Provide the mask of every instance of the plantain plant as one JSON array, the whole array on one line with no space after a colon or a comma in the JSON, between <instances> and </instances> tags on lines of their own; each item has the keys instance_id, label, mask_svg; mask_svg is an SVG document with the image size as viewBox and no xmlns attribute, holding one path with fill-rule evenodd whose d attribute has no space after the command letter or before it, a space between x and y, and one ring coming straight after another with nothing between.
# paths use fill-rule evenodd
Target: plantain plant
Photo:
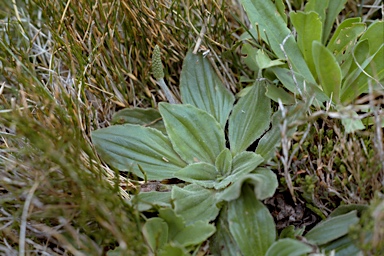
<instances>
[{"instance_id":1,"label":"plantain plant","mask_svg":"<svg viewBox=\"0 0 384 256\"><path fill-rule=\"evenodd\" d=\"M383 90L384 74L384 62L382 61L384 53L384 22L379 20L368 24L359 17L345 19L338 25L336 30L331 34L336 19L339 13L344 7L346 1L311 0L306 3L303 11L290 11L287 17L286 9L282 0L273 1L255 0L241 0L251 22L254 27L250 29L250 36L244 38L243 53L247 55L246 64L253 70L260 72L264 69L265 76L269 76L270 80L276 80L291 93L298 95L305 99L314 98L313 104L320 108L325 102L341 114L342 121L348 133L365 127L355 112L349 110L346 106L364 93L374 90ZM279 99L288 104L292 102L292 95L271 82L268 87L268 96L277 101ZM269 57L266 50L261 49L260 44L268 45L270 50L269 55L278 59L272 61ZM298 35L295 39L293 30ZM260 47L253 47L256 43Z\"/></svg>"}]
</instances>

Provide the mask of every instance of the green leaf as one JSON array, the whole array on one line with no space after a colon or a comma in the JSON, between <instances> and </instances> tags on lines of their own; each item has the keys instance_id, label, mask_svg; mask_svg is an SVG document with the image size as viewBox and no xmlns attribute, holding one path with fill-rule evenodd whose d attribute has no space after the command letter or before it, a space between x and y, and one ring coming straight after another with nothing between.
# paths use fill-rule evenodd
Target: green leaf
<instances>
[{"instance_id":1,"label":"green leaf","mask_svg":"<svg viewBox=\"0 0 384 256\"><path fill-rule=\"evenodd\" d=\"M214 226L202 221L198 221L192 224L188 225L182 217L177 214L170 208L159 209L159 215L168 225L168 237L169 242L172 242L185 247L187 246L199 244L209 238L216 230Z\"/></svg>"},{"instance_id":2,"label":"green leaf","mask_svg":"<svg viewBox=\"0 0 384 256\"><path fill-rule=\"evenodd\" d=\"M168 207L172 207L171 198L171 192L169 192L149 191L151 192L142 192L137 195L134 196L131 201L134 203L137 208L138 211L146 211L150 209L154 206Z\"/></svg>"},{"instance_id":3,"label":"green leaf","mask_svg":"<svg viewBox=\"0 0 384 256\"><path fill-rule=\"evenodd\" d=\"M370 51L369 54L372 55L376 53L383 44L383 40L378 40L378 38L384 38L384 21L376 20L370 25L362 36L361 35L360 41L367 39L369 42L369 47Z\"/></svg>"},{"instance_id":4,"label":"green leaf","mask_svg":"<svg viewBox=\"0 0 384 256\"><path fill-rule=\"evenodd\" d=\"M164 246L168 240L168 226L166 222L161 218L152 218L148 220L147 220L143 227L143 234L146 240L152 251L152 252L156 252Z\"/></svg>"},{"instance_id":5,"label":"green leaf","mask_svg":"<svg viewBox=\"0 0 384 256\"><path fill-rule=\"evenodd\" d=\"M240 197L236 200L229 202L228 219L230 231L241 251L243 255L247 255L264 256L269 248L275 240L276 236L275 224L273 219L267 208L259 201L257 199L249 186L244 186Z\"/></svg>"},{"instance_id":6,"label":"green leaf","mask_svg":"<svg viewBox=\"0 0 384 256\"><path fill-rule=\"evenodd\" d=\"M295 97L282 88L281 87L277 87L276 85L272 83L268 83L267 85L266 92L266 96L276 102L279 102L279 99L283 104L287 105L290 105L295 103Z\"/></svg>"},{"instance_id":7,"label":"green leaf","mask_svg":"<svg viewBox=\"0 0 384 256\"><path fill-rule=\"evenodd\" d=\"M112 118L111 123L115 125L118 124L136 124L157 129L164 133L166 132L162 118L158 110L150 108L146 109L140 108L126 108L121 110L114 114Z\"/></svg>"},{"instance_id":8,"label":"green leaf","mask_svg":"<svg viewBox=\"0 0 384 256\"><path fill-rule=\"evenodd\" d=\"M280 15L272 1L258 0L240 0L245 10L252 25L253 26L257 25L259 28L261 37L266 43L270 45L272 49L279 59L286 59L285 55L280 47L284 40L292 32L288 29L284 20ZM300 73L308 82L315 83L315 81L305 61L302 56L293 36L291 36L285 41L284 48L289 60L295 71Z\"/></svg>"},{"instance_id":9,"label":"green leaf","mask_svg":"<svg viewBox=\"0 0 384 256\"><path fill-rule=\"evenodd\" d=\"M313 11L318 14L322 25L321 31L323 31L323 26L325 22L326 16L326 12L329 2L329 0L311 0L310 2L309 0L305 6L305 12L308 12Z\"/></svg>"},{"instance_id":10,"label":"green leaf","mask_svg":"<svg viewBox=\"0 0 384 256\"><path fill-rule=\"evenodd\" d=\"M162 250L161 251L160 250L158 255L161 256L190 256L190 255L186 249L183 246L175 244L166 244Z\"/></svg>"},{"instance_id":11,"label":"green leaf","mask_svg":"<svg viewBox=\"0 0 384 256\"><path fill-rule=\"evenodd\" d=\"M350 227L358 222L359 220L357 216L356 211L352 211L346 214L333 217L321 222L312 229L305 235L306 239L318 245L322 245L337 239L347 234Z\"/></svg>"},{"instance_id":12,"label":"green leaf","mask_svg":"<svg viewBox=\"0 0 384 256\"><path fill-rule=\"evenodd\" d=\"M238 154L233 158L232 163L232 169L230 173L230 175L228 175L221 181L220 182L215 184L215 189L219 190L224 188L228 186L229 184L234 183L239 179L249 173L256 169L258 165L262 163L264 159L259 155L256 154L252 152L247 152L245 151Z\"/></svg>"},{"instance_id":13,"label":"green leaf","mask_svg":"<svg viewBox=\"0 0 384 256\"><path fill-rule=\"evenodd\" d=\"M173 173L187 165L173 149L171 143L168 138L159 131L151 128L134 125L118 125L98 130L91 132L92 140L98 152L104 161L113 166L121 171L130 171L141 178L145 177L138 167L138 163L146 173L148 179L155 180L160 180L174 177Z\"/></svg>"},{"instance_id":14,"label":"green leaf","mask_svg":"<svg viewBox=\"0 0 384 256\"><path fill-rule=\"evenodd\" d=\"M260 70L266 69L270 67L277 66L285 64L279 60L274 60L272 61L269 57L263 50L259 49L260 50L257 50L255 58L256 60L256 62Z\"/></svg>"},{"instance_id":15,"label":"green leaf","mask_svg":"<svg viewBox=\"0 0 384 256\"><path fill-rule=\"evenodd\" d=\"M206 188L213 188L215 183L216 183L216 178L218 174L217 170L216 170L215 166L212 165L207 163L194 163L196 164L191 164L186 167L175 173L175 177L190 183L196 184Z\"/></svg>"},{"instance_id":16,"label":"green leaf","mask_svg":"<svg viewBox=\"0 0 384 256\"><path fill-rule=\"evenodd\" d=\"M227 175L229 175L232 169L232 155L229 149L227 148L225 148L219 155L216 160L215 163L216 169L218 170L219 174L223 176L224 177Z\"/></svg>"},{"instance_id":17,"label":"green leaf","mask_svg":"<svg viewBox=\"0 0 384 256\"><path fill-rule=\"evenodd\" d=\"M270 99L265 96L265 81L256 81L253 86L253 87L245 96L240 99L233 109L233 110L229 119L229 130L228 134L231 152L235 154L245 150L268 129L270 123L271 113L272 112L271 107Z\"/></svg>"},{"instance_id":18,"label":"green leaf","mask_svg":"<svg viewBox=\"0 0 384 256\"><path fill-rule=\"evenodd\" d=\"M219 217L216 221L216 233L211 237L210 242L210 250L212 255L229 256L238 256L242 254L236 242L231 234L229 229L228 216L228 207L224 206L220 213Z\"/></svg>"},{"instance_id":19,"label":"green leaf","mask_svg":"<svg viewBox=\"0 0 384 256\"><path fill-rule=\"evenodd\" d=\"M267 162L274 157L277 147L281 145L281 132L280 125L282 122L282 115L281 110L274 112L272 119L272 127L260 140L255 151L255 152L263 157L265 162ZM286 106L287 114L286 116L288 124L292 124L295 121L305 118L305 114L309 106L303 103L304 102L300 102L292 106ZM290 137L296 130L298 126L291 126L285 132L286 136Z\"/></svg>"},{"instance_id":20,"label":"green leaf","mask_svg":"<svg viewBox=\"0 0 384 256\"><path fill-rule=\"evenodd\" d=\"M337 28L335 33L332 38L327 47L334 55L340 64L344 62L350 55L353 48L356 44L357 38L363 33L365 29L365 23L356 22L349 24L351 22L347 19ZM352 20L356 20L354 17ZM348 25L344 25L345 22Z\"/></svg>"},{"instance_id":21,"label":"green leaf","mask_svg":"<svg viewBox=\"0 0 384 256\"><path fill-rule=\"evenodd\" d=\"M290 91L295 94L301 95L306 98L310 100L313 96L315 99L314 106L322 106L322 102L328 101L329 99L327 95L314 83L310 83L306 81L304 83L304 78L298 73L294 72L293 74L289 69L277 67L273 67L272 70L274 73L284 86L286 88ZM293 78L294 75L295 81ZM296 79L297 85L295 82Z\"/></svg>"},{"instance_id":22,"label":"green leaf","mask_svg":"<svg viewBox=\"0 0 384 256\"><path fill-rule=\"evenodd\" d=\"M321 246L322 247L320 248L326 252L336 251L335 255L340 256L361 255L363 255L361 251L357 248L352 240L349 236L344 236L340 238L325 245Z\"/></svg>"},{"instance_id":23,"label":"green leaf","mask_svg":"<svg viewBox=\"0 0 384 256\"><path fill-rule=\"evenodd\" d=\"M384 52L384 44L382 44L378 51L372 56L364 57L367 54L366 43L358 44L359 48L359 52L356 52L356 61L359 65L352 64L351 69L356 69L344 80L342 93L342 97L341 99L343 103L347 103L351 101L363 93L368 93L369 83L372 83L373 86L378 86L380 90L382 87L377 82L383 83L384 75L384 64L383 60ZM376 81L372 81L374 77Z\"/></svg>"},{"instance_id":24,"label":"green leaf","mask_svg":"<svg viewBox=\"0 0 384 256\"><path fill-rule=\"evenodd\" d=\"M254 193L257 199L262 200L270 197L274 194L278 184L276 176L271 170L264 168L257 168L257 170L253 173L241 176L231 185L227 188L217 194L217 200L220 201L224 200L227 201L231 201L236 199L240 196L244 181L254 186Z\"/></svg>"},{"instance_id":25,"label":"green leaf","mask_svg":"<svg viewBox=\"0 0 384 256\"><path fill-rule=\"evenodd\" d=\"M184 60L180 80L180 90L182 102L186 104L190 104L205 111L215 117L222 127L224 128L235 99L232 93L227 90L211 66L208 59L203 57L201 54L194 54L189 50Z\"/></svg>"},{"instance_id":26,"label":"green leaf","mask_svg":"<svg viewBox=\"0 0 384 256\"><path fill-rule=\"evenodd\" d=\"M214 220L217 216L219 212L219 209L216 205L217 201L215 195L216 192L213 190L206 189L200 186L192 184L185 187L181 188L174 186L172 192L172 199L174 200L174 204L176 213L182 216L186 220L187 224L195 222L201 220L207 222Z\"/></svg>"},{"instance_id":27,"label":"green leaf","mask_svg":"<svg viewBox=\"0 0 384 256\"><path fill-rule=\"evenodd\" d=\"M320 43L314 40L313 45L313 49L312 47L313 53L314 61L319 81L321 86L323 90L327 96L332 98L334 102L339 103L340 101L340 92L342 76L341 75L341 71L340 67L332 53L324 46Z\"/></svg>"},{"instance_id":28,"label":"green leaf","mask_svg":"<svg viewBox=\"0 0 384 256\"><path fill-rule=\"evenodd\" d=\"M206 112L191 105L172 104L161 102L159 105L160 112L163 117L167 132L175 151L179 154L182 159L188 163L204 162L214 164L216 159L216 158L225 147L225 142L224 131L218 122L210 115Z\"/></svg>"},{"instance_id":29,"label":"green leaf","mask_svg":"<svg viewBox=\"0 0 384 256\"><path fill-rule=\"evenodd\" d=\"M284 256L300 256L312 252L312 247L302 242L289 238L284 238L286 239L281 239L273 243L266 253L266 256L277 256L275 255Z\"/></svg>"},{"instance_id":30,"label":"green leaf","mask_svg":"<svg viewBox=\"0 0 384 256\"><path fill-rule=\"evenodd\" d=\"M244 43L242 46L241 51L242 55L246 55L243 58L244 63L253 71L258 72L259 70L259 68L256 62L256 58L255 57L258 50L258 49L254 47L250 44L248 43Z\"/></svg>"},{"instance_id":31,"label":"green leaf","mask_svg":"<svg viewBox=\"0 0 384 256\"><path fill-rule=\"evenodd\" d=\"M312 11L308 13L300 12L291 12L290 15L292 23L297 31L297 43L301 51L308 66L315 78L316 78L316 70L314 62L314 59L312 51L312 43L315 41L321 41L322 31L322 23L318 14Z\"/></svg>"},{"instance_id":32,"label":"green leaf","mask_svg":"<svg viewBox=\"0 0 384 256\"><path fill-rule=\"evenodd\" d=\"M346 2L348 1L346 0L340 0L338 1L330 0L328 4L327 12L324 24L323 29L322 43L325 45L328 40L328 38L334 25L336 19L341 10L343 10Z\"/></svg>"}]
</instances>

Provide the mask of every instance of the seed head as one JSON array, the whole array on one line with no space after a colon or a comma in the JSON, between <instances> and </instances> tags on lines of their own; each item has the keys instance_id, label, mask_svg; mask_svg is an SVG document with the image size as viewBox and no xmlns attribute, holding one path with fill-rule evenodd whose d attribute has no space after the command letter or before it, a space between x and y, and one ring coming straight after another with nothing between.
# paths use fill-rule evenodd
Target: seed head
<instances>
[{"instance_id":1,"label":"seed head","mask_svg":"<svg viewBox=\"0 0 384 256\"><path fill-rule=\"evenodd\" d=\"M161 60L161 54L160 49L158 45L156 45L153 51L152 60L152 71L153 75L156 79L157 80L163 79L164 77L163 66Z\"/></svg>"}]
</instances>

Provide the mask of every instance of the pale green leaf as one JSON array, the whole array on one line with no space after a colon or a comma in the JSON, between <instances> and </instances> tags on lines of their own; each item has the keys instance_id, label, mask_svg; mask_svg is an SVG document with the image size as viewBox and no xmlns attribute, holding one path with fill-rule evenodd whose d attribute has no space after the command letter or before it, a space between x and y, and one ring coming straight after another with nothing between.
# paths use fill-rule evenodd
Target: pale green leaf
<instances>
[{"instance_id":1,"label":"pale green leaf","mask_svg":"<svg viewBox=\"0 0 384 256\"><path fill-rule=\"evenodd\" d=\"M244 97L240 98L238 102L233 109L233 110L229 119L229 130L228 134L231 152L235 154L245 150L268 129L270 123L271 113L271 103L269 98L265 96L265 81L256 81L253 86L253 87Z\"/></svg>"},{"instance_id":2,"label":"pale green leaf","mask_svg":"<svg viewBox=\"0 0 384 256\"><path fill-rule=\"evenodd\" d=\"M333 36L327 47L334 55L340 64L344 62L350 55L353 49L356 44L357 38L364 32L365 28L365 23L356 22L351 24L348 26L344 26L342 29L340 28L343 23L350 23L346 19L336 30L337 34Z\"/></svg>"},{"instance_id":3,"label":"pale green leaf","mask_svg":"<svg viewBox=\"0 0 384 256\"><path fill-rule=\"evenodd\" d=\"M273 100L273 101L277 102L281 101L283 104L288 105L294 104L296 102L295 97L291 94L289 93L281 87L277 87L276 85L272 83L268 83L266 89L266 96Z\"/></svg>"},{"instance_id":4,"label":"pale green leaf","mask_svg":"<svg viewBox=\"0 0 384 256\"><path fill-rule=\"evenodd\" d=\"M275 3L276 8L282 18L287 25L287 16L285 10L285 5L283 1L284 0L276 0Z\"/></svg>"},{"instance_id":5,"label":"pale green leaf","mask_svg":"<svg viewBox=\"0 0 384 256\"><path fill-rule=\"evenodd\" d=\"M187 250L183 246L176 244L166 244L163 249L158 252L158 256L190 256L190 255Z\"/></svg>"},{"instance_id":6,"label":"pale green leaf","mask_svg":"<svg viewBox=\"0 0 384 256\"><path fill-rule=\"evenodd\" d=\"M266 253L266 256L277 256L275 255L284 256L300 256L312 252L312 247L300 241L289 238L285 238L277 241L273 243Z\"/></svg>"},{"instance_id":7,"label":"pale green leaf","mask_svg":"<svg viewBox=\"0 0 384 256\"><path fill-rule=\"evenodd\" d=\"M180 80L180 90L182 102L186 104L190 104L205 111L215 117L222 127L224 128L235 99L232 93L226 89L220 79L211 66L208 59L203 57L201 54L194 54L189 50L184 60Z\"/></svg>"},{"instance_id":8,"label":"pale green leaf","mask_svg":"<svg viewBox=\"0 0 384 256\"><path fill-rule=\"evenodd\" d=\"M210 239L210 250L213 255L228 256L240 256L241 252L229 229L228 216L228 207L224 206L220 212L220 214L216 221L216 227L217 231Z\"/></svg>"},{"instance_id":9,"label":"pale green leaf","mask_svg":"<svg viewBox=\"0 0 384 256\"><path fill-rule=\"evenodd\" d=\"M260 31L260 35L265 42L270 45L273 51L279 59L286 59L285 55L280 47L286 37L292 33L288 28L284 20L279 13L272 1L258 0L240 0L247 14L252 26L258 26ZM292 35L285 41L284 48L289 60L295 71L300 73L308 82L315 83L315 81Z\"/></svg>"},{"instance_id":10,"label":"pale green leaf","mask_svg":"<svg viewBox=\"0 0 384 256\"><path fill-rule=\"evenodd\" d=\"M367 39L369 42L370 55L372 55L376 53L383 44L383 40L378 40L379 38L383 39L384 37L384 21L380 20L376 20L370 25L362 36L361 35L360 41L363 40Z\"/></svg>"},{"instance_id":11,"label":"pale green leaf","mask_svg":"<svg viewBox=\"0 0 384 256\"><path fill-rule=\"evenodd\" d=\"M169 208L159 209L159 216L167 223L168 227L168 241L182 246L187 246L199 244L207 239L216 231L215 227L207 222L201 221L197 221L192 224L187 224L185 220L173 210Z\"/></svg>"},{"instance_id":12,"label":"pale green leaf","mask_svg":"<svg viewBox=\"0 0 384 256\"><path fill-rule=\"evenodd\" d=\"M260 50L257 50L255 58L257 64L260 70L266 69L270 67L282 65L285 63L278 60L274 60L272 61L269 57L263 50L259 49Z\"/></svg>"},{"instance_id":13,"label":"pale green leaf","mask_svg":"<svg viewBox=\"0 0 384 256\"><path fill-rule=\"evenodd\" d=\"M214 166L210 164L206 163L195 163L187 166L179 171L175 173L175 177L184 181L195 184L199 185L206 188L213 188L216 181L216 178L218 174L219 174Z\"/></svg>"},{"instance_id":14,"label":"pale green leaf","mask_svg":"<svg viewBox=\"0 0 384 256\"><path fill-rule=\"evenodd\" d=\"M322 23L318 14L312 11L308 13L300 12L291 12L290 15L292 23L297 31L297 43L302 53L307 64L315 78L317 77L316 72L313 56L312 49L312 42L317 41L321 42L322 30Z\"/></svg>"},{"instance_id":15,"label":"pale green leaf","mask_svg":"<svg viewBox=\"0 0 384 256\"><path fill-rule=\"evenodd\" d=\"M166 222L161 218L152 218L148 220L147 220L143 227L143 234L146 240L152 251L152 252L156 252L159 250L167 243L168 239L168 226Z\"/></svg>"},{"instance_id":16,"label":"pale green leaf","mask_svg":"<svg viewBox=\"0 0 384 256\"><path fill-rule=\"evenodd\" d=\"M323 26L325 22L326 16L326 12L329 2L329 0L311 0L310 2L309 0L305 6L305 7L304 11L307 12L313 11L319 15L322 26L321 31L323 31Z\"/></svg>"},{"instance_id":17,"label":"pale green leaf","mask_svg":"<svg viewBox=\"0 0 384 256\"><path fill-rule=\"evenodd\" d=\"M159 180L172 178L174 172L183 168L186 164L173 149L170 140L159 131L154 129L137 125L118 125L98 130L91 132L92 140L98 152L104 161L113 166L121 171L130 171L142 178L145 177L138 167L138 163L145 172L148 179L153 180Z\"/></svg>"},{"instance_id":18,"label":"pale green leaf","mask_svg":"<svg viewBox=\"0 0 384 256\"><path fill-rule=\"evenodd\" d=\"M241 51L242 55L246 55L243 57L242 57L245 64L253 71L258 72L259 70L259 68L256 62L256 54L258 50L258 49L254 47L250 44L248 43L244 43L242 46Z\"/></svg>"},{"instance_id":19,"label":"pale green leaf","mask_svg":"<svg viewBox=\"0 0 384 256\"><path fill-rule=\"evenodd\" d=\"M327 244L320 247L320 248L326 252L328 252L335 251L337 256L341 256L360 255L364 255L356 246L351 238L347 235L344 236Z\"/></svg>"},{"instance_id":20,"label":"pale green leaf","mask_svg":"<svg viewBox=\"0 0 384 256\"><path fill-rule=\"evenodd\" d=\"M215 195L216 192L213 190L206 189L200 186L192 184L185 187L181 188L175 186L172 191L172 199L174 200L174 204L176 213L182 216L186 220L187 224L195 222L200 220L208 222L214 220L217 216L219 212L219 209L216 205L217 201Z\"/></svg>"},{"instance_id":21,"label":"pale green leaf","mask_svg":"<svg viewBox=\"0 0 384 256\"><path fill-rule=\"evenodd\" d=\"M257 199L249 186L244 186L240 197L236 200L229 202L228 219L230 231L241 251L243 255L264 256L269 248L276 239L275 223L268 209L259 201Z\"/></svg>"},{"instance_id":22,"label":"pale green leaf","mask_svg":"<svg viewBox=\"0 0 384 256\"><path fill-rule=\"evenodd\" d=\"M277 150L277 147L281 145L281 131L280 124L283 122L281 110L274 112L272 119L272 126L270 130L260 139L255 152L263 157L265 162L267 162L274 157ZM291 124L295 121L305 118L305 114L309 106L301 102L294 105L286 107L287 115L286 113L287 123ZM291 126L285 131L285 135L289 137L297 130L297 126Z\"/></svg>"},{"instance_id":23,"label":"pale green leaf","mask_svg":"<svg viewBox=\"0 0 384 256\"><path fill-rule=\"evenodd\" d=\"M322 103L329 100L328 96L314 83L309 83L298 73L294 72L292 73L289 69L277 67L273 67L272 70L274 73L284 86L286 88L293 93L300 95L308 99L315 98L314 105L317 106L322 106ZM295 80L292 78L295 77Z\"/></svg>"},{"instance_id":24,"label":"pale green leaf","mask_svg":"<svg viewBox=\"0 0 384 256\"><path fill-rule=\"evenodd\" d=\"M217 121L210 115L206 112L191 105L173 104L163 102L159 104L160 113L163 117L167 132L175 151L179 154L182 159L188 163L204 162L214 164L216 159L216 158L225 147L225 138L223 129Z\"/></svg>"},{"instance_id":25,"label":"pale green leaf","mask_svg":"<svg viewBox=\"0 0 384 256\"><path fill-rule=\"evenodd\" d=\"M324 46L320 42L314 41L312 47L313 55L318 79L321 86L323 90L328 97L332 97L333 102L340 103L340 93L342 76L340 67L337 61L331 52Z\"/></svg>"},{"instance_id":26,"label":"pale green leaf","mask_svg":"<svg viewBox=\"0 0 384 256\"><path fill-rule=\"evenodd\" d=\"M238 154L233 158L232 163L232 169L229 175L228 175L221 181L215 184L215 189L219 190L224 188L231 184L235 183L238 180L254 170L262 163L264 159L259 155L253 152L249 152L245 151Z\"/></svg>"},{"instance_id":27,"label":"pale green leaf","mask_svg":"<svg viewBox=\"0 0 384 256\"><path fill-rule=\"evenodd\" d=\"M324 24L323 29L322 43L325 45L328 40L336 19L339 14L344 8L345 4L348 0L340 0L336 1L334 0L330 0L328 4L327 12Z\"/></svg>"},{"instance_id":28,"label":"pale green leaf","mask_svg":"<svg viewBox=\"0 0 384 256\"><path fill-rule=\"evenodd\" d=\"M276 176L271 170L264 168L257 168L257 170L253 173L248 174L240 176L235 182L225 189L217 194L217 201L231 201L236 199L240 196L244 181L245 182L254 186L254 193L259 200L263 200L270 197L274 194L278 184Z\"/></svg>"},{"instance_id":29,"label":"pale green leaf","mask_svg":"<svg viewBox=\"0 0 384 256\"><path fill-rule=\"evenodd\" d=\"M225 148L219 155L216 160L215 163L215 165L220 175L224 177L224 176L229 175L232 169L232 155L229 149L227 148Z\"/></svg>"},{"instance_id":30,"label":"pale green leaf","mask_svg":"<svg viewBox=\"0 0 384 256\"><path fill-rule=\"evenodd\" d=\"M349 213L330 218L326 220L319 223L305 235L306 239L318 245L322 245L339 238L347 234L350 227L358 222L359 220L357 216L356 211L349 212Z\"/></svg>"},{"instance_id":31,"label":"pale green leaf","mask_svg":"<svg viewBox=\"0 0 384 256\"><path fill-rule=\"evenodd\" d=\"M151 192L142 192L137 195L134 196L131 201L136 206L138 211L146 211L154 207L155 206L168 207L172 207L171 198L171 192L169 192L149 191Z\"/></svg>"}]
</instances>

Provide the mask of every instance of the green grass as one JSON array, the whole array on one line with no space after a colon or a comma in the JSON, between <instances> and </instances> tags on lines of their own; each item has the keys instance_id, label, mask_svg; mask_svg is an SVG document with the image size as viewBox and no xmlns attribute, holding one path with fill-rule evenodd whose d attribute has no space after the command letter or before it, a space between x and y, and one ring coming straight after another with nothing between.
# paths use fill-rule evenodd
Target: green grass
<instances>
[{"instance_id":1,"label":"green grass","mask_svg":"<svg viewBox=\"0 0 384 256\"><path fill-rule=\"evenodd\" d=\"M143 217L127 203L130 189L134 187L130 180L103 164L95 152L89 136L91 131L108 126L112 116L117 110L127 107L154 107L165 98L150 75L150 62L153 48L157 44L162 50L165 78L175 95L179 95L177 87L183 58L187 50L194 47L201 30L205 26L204 45L222 58L212 57L212 62L221 74L226 86L235 92L244 86L239 83L241 76L248 77L253 74L242 65L237 42L239 37L244 30L237 20L247 25L247 20L237 1L165 1L134 0L105 2L93 0L69 1L14 1L0 0L0 68L0 254L11 255L24 252L27 256L45 252L49 255L100 255L118 245L126 249L125 255L145 255L147 248L140 233ZM315 184L322 182L320 175L316 172L320 164L327 165L332 158L335 163L336 153L346 168L346 174L340 173L340 186L333 185L341 196L334 200L345 203L368 203L376 195L376 200L383 200L377 192L384 192L377 181L384 178L382 169L365 170L365 166L379 167L381 153L372 149L383 147L383 141L377 141L380 132L372 130L369 134L354 138L343 134L321 137L319 127L314 130L309 142L326 147L331 140L336 146L324 155L314 152L319 157L300 164L311 168L312 177L318 177ZM362 16L368 19L377 19L380 14L373 8L362 8L351 0L343 15ZM328 196L318 201L317 207L333 205ZM362 162L356 162L348 154L352 150L361 155ZM298 178L295 183L299 191L306 188ZM381 223L384 217L380 215L375 223ZM382 104L382 96L378 96L378 104ZM306 155L306 147L298 153ZM312 195L319 196L320 192L311 191ZM378 146L370 146L376 140ZM379 230L378 236L383 237Z\"/></svg>"}]
</instances>

